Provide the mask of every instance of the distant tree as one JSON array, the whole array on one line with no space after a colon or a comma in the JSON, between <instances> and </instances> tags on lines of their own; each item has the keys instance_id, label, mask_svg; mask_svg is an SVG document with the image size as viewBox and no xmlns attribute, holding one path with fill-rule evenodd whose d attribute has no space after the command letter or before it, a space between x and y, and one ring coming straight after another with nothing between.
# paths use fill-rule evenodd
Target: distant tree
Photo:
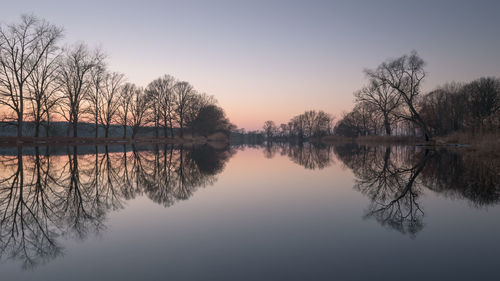
<instances>
[{"instance_id":1,"label":"distant tree","mask_svg":"<svg viewBox=\"0 0 500 281\"><path fill-rule=\"evenodd\" d=\"M266 136L268 140L271 140L275 135L277 131L277 128L274 122L275 121L269 120L267 122L266 120L263 126L263 129Z\"/></svg>"},{"instance_id":2,"label":"distant tree","mask_svg":"<svg viewBox=\"0 0 500 281\"><path fill-rule=\"evenodd\" d=\"M62 29L42 20L30 15L22 15L20 23L11 24L6 27L0 27L0 104L4 105L13 110L17 116L17 136L22 138L23 132L24 102L26 98L24 92L28 79L38 67L43 58L54 51L56 43L62 36Z\"/></svg>"},{"instance_id":3,"label":"distant tree","mask_svg":"<svg viewBox=\"0 0 500 281\"><path fill-rule=\"evenodd\" d=\"M344 113L343 117L336 125L334 130L335 134L348 137L355 137L376 134L377 128L377 120L374 120L375 108L372 104L364 102L356 104L352 111L348 113Z\"/></svg>"},{"instance_id":4,"label":"distant tree","mask_svg":"<svg viewBox=\"0 0 500 281\"><path fill-rule=\"evenodd\" d=\"M467 103L462 84L454 83L449 83L423 96L419 103L420 114L427 124L433 135L443 135L451 133L451 132L461 130L465 128L465 121L467 109Z\"/></svg>"},{"instance_id":5,"label":"distant tree","mask_svg":"<svg viewBox=\"0 0 500 281\"><path fill-rule=\"evenodd\" d=\"M374 70L364 70L367 76L378 85L386 85L396 90L406 105L405 112L400 112L398 116L412 122L419 126L426 140L430 140L431 136L426 124L416 108L418 98L421 93L421 83L426 74L424 70L425 63L414 50L410 55L405 55L398 58L389 60L381 64Z\"/></svg>"},{"instance_id":6,"label":"distant tree","mask_svg":"<svg viewBox=\"0 0 500 281\"><path fill-rule=\"evenodd\" d=\"M299 141L303 141L305 134L305 126L306 122L305 120L305 116L301 114L292 118L289 125L290 129L291 135L297 137Z\"/></svg>"},{"instance_id":7,"label":"distant tree","mask_svg":"<svg viewBox=\"0 0 500 281\"><path fill-rule=\"evenodd\" d=\"M281 125L280 123L279 129L279 133L280 137L288 137L290 134L290 129L289 124L286 124L282 123Z\"/></svg>"},{"instance_id":8,"label":"distant tree","mask_svg":"<svg viewBox=\"0 0 500 281\"><path fill-rule=\"evenodd\" d=\"M472 125L476 131L481 130L488 127L490 119L489 117L494 115L500 112L500 80L490 77L485 78L483 77L465 85L463 89L466 95L468 107L468 113L469 113Z\"/></svg>"}]
</instances>

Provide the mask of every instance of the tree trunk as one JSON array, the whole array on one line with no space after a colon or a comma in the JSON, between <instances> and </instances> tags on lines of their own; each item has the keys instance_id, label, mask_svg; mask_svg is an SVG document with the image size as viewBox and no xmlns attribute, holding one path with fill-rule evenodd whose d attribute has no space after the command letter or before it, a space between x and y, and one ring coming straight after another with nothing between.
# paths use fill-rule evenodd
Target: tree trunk
<instances>
[{"instance_id":1,"label":"tree trunk","mask_svg":"<svg viewBox=\"0 0 500 281\"><path fill-rule=\"evenodd\" d=\"M168 129L167 120L168 119L164 118L164 137L167 138L168 134Z\"/></svg>"},{"instance_id":2,"label":"tree trunk","mask_svg":"<svg viewBox=\"0 0 500 281\"><path fill-rule=\"evenodd\" d=\"M22 89L23 89L23 85L21 84L19 88L19 102L18 121L18 131L17 133L18 137L22 137L23 135L23 124L24 106L24 101Z\"/></svg>"},{"instance_id":3,"label":"tree trunk","mask_svg":"<svg viewBox=\"0 0 500 281\"><path fill-rule=\"evenodd\" d=\"M171 137L174 137L174 133L173 126L171 118L170 118L169 122L170 126Z\"/></svg>"},{"instance_id":4,"label":"tree trunk","mask_svg":"<svg viewBox=\"0 0 500 281\"><path fill-rule=\"evenodd\" d=\"M41 122L37 121L35 123L35 137L37 137L38 139L39 135L40 127L40 123Z\"/></svg>"},{"instance_id":5,"label":"tree trunk","mask_svg":"<svg viewBox=\"0 0 500 281\"><path fill-rule=\"evenodd\" d=\"M181 115L179 123L180 129L180 136L182 139L184 134L183 125L183 118Z\"/></svg>"},{"instance_id":6,"label":"tree trunk","mask_svg":"<svg viewBox=\"0 0 500 281\"><path fill-rule=\"evenodd\" d=\"M22 137L23 135L23 118L22 113L18 113L18 125L17 129L18 129L17 135L18 137Z\"/></svg>"},{"instance_id":7,"label":"tree trunk","mask_svg":"<svg viewBox=\"0 0 500 281\"><path fill-rule=\"evenodd\" d=\"M76 116L73 116L73 136L74 138L78 137L78 130L77 128L78 124L78 120Z\"/></svg>"},{"instance_id":8,"label":"tree trunk","mask_svg":"<svg viewBox=\"0 0 500 281\"><path fill-rule=\"evenodd\" d=\"M127 117L127 112L125 112L124 124L123 127L124 131L123 134L123 138L126 138L127 134L127 119L126 115Z\"/></svg>"},{"instance_id":9,"label":"tree trunk","mask_svg":"<svg viewBox=\"0 0 500 281\"><path fill-rule=\"evenodd\" d=\"M391 134L391 128L388 115L386 113L384 116L384 123L386 134L386 135L390 136Z\"/></svg>"},{"instance_id":10,"label":"tree trunk","mask_svg":"<svg viewBox=\"0 0 500 281\"><path fill-rule=\"evenodd\" d=\"M96 114L95 119L95 138L98 138L98 128L99 130L98 126L98 123L97 118L98 118Z\"/></svg>"},{"instance_id":11,"label":"tree trunk","mask_svg":"<svg viewBox=\"0 0 500 281\"><path fill-rule=\"evenodd\" d=\"M49 137L50 121L50 116L48 112L47 113L47 125L45 129L45 133L46 137Z\"/></svg>"}]
</instances>

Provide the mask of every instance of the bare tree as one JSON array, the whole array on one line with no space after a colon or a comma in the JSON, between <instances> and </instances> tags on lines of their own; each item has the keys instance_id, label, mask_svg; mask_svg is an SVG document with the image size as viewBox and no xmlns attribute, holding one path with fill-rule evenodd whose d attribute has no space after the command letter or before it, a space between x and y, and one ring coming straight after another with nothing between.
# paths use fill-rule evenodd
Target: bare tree
<instances>
[{"instance_id":1,"label":"bare tree","mask_svg":"<svg viewBox=\"0 0 500 281\"><path fill-rule=\"evenodd\" d=\"M365 70L366 75L378 85L387 85L397 91L401 98L406 104L407 113L403 112L398 114L398 116L414 123L421 129L427 142L430 139L431 135L423 119L420 115L416 107L418 97L421 91L421 81L425 78L426 74L424 70L425 63L414 50L409 55L405 55L398 58L389 60L381 64L374 70Z\"/></svg>"},{"instance_id":2,"label":"bare tree","mask_svg":"<svg viewBox=\"0 0 500 281\"><path fill-rule=\"evenodd\" d=\"M105 79L106 71L105 66L102 60L96 64L96 66L91 69L90 74L91 87L86 98L90 104L88 110L90 114L90 120L94 122L95 128L95 137L98 137L99 126L100 108L102 92L103 84L103 80Z\"/></svg>"},{"instance_id":3,"label":"bare tree","mask_svg":"<svg viewBox=\"0 0 500 281\"><path fill-rule=\"evenodd\" d=\"M132 99L130 105L130 110L132 131L132 138L135 138L139 128L144 124L145 119L147 119L148 106L150 105L150 101L142 88L136 88L133 94Z\"/></svg>"},{"instance_id":4,"label":"bare tree","mask_svg":"<svg viewBox=\"0 0 500 281\"><path fill-rule=\"evenodd\" d=\"M173 88L175 84L175 78L169 75L165 75L157 79L156 79L149 84L147 88L148 93L151 97L153 99L157 101L153 108L154 112L154 122L156 131L156 135L158 138L158 128L161 122L163 122L164 134L165 138L167 135L168 126L170 126L171 135L173 136L173 132L174 108L174 101Z\"/></svg>"},{"instance_id":5,"label":"bare tree","mask_svg":"<svg viewBox=\"0 0 500 281\"><path fill-rule=\"evenodd\" d=\"M46 120L45 132L46 130L46 136L48 136L50 124L50 116L59 98L57 95L60 85L57 80L57 67L60 57L59 49L54 46L52 48L48 49L40 61L37 67L36 66L27 81L28 96L27 99L29 100L31 117L33 119L35 127L35 137L40 137L40 127L43 121Z\"/></svg>"},{"instance_id":6,"label":"bare tree","mask_svg":"<svg viewBox=\"0 0 500 281\"><path fill-rule=\"evenodd\" d=\"M117 115L120 105L119 100L119 96L124 79L124 75L120 73L115 72L111 73L108 73L104 76L102 96L100 103L100 115L99 119L105 131L105 137L107 138L109 135L109 129L114 120Z\"/></svg>"},{"instance_id":7,"label":"bare tree","mask_svg":"<svg viewBox=\"0 0 500 281\"><path fill-rule=\"evenodd\" d=\"M123 138L126 138L127 134L127 129L130 112L135 92L136 92L137 88L135 84L129 83L125 83L122 88L120 93L119 102L119 107L118 114L120 121L123 126Z\"/></svg>"},{"instance_id":8,"label":"bare tree","mask_svg":"<svg viewBox=\"0 0 500 281\"><path fill-rule=\"evenodd\" d=\"M387 84L378 84L375 80L370 81L370 85L355 93L355 97L357 102L365 102L373 105L380 113L383 117L384 126L386 135L391 135L391 126L393 122L394 118L394 111L400 106L401 96L396 90Z\"/></svg>"},{"instance_id":9,"label":"bare tree","mask_svg":"<svg viewBox=\"0 0 500 281\"><path fill-rule=\"evenodd\" d=\"M87 45L81 43L66 49L64 57L59 67L59 78L62 85L62 91L64 103L61 106L62 116L71 124L73 131L73 137L77 137L78 133L77 130L79 119L83 111L83 103L91 87L91 80L90 73L93 68L100 64L104 57L104 56L98 49L91 53L88 49Z\"/></svg>"},{"instance_id":10,"label":"bare tree","mask_svg":"<svg viewBox=\"0 0 500 281\"><path fill-rule=\"evenodd\" d=\"M203 93L201 94L194 92L193 93L191 100L185 112L185 125L191 128L191 132L194 133L195 129L193 125L194 121L199 117L200 111L204 108L212 105L216 107L217 101L214 96Z\"/></svg>"},{"instance_id":11,"label":"bare tree","mask_svg":"<svg viewBox=\"0 0 500 281\"><path fill-rule=\"evenodd\" d=\"M30 15L22 15L20 23L10 25L0 28L0 104L4 105L12 109L17 116L17 133L18 137L22 137L23 133L24 102L25 97L24 92L27 80L47 53L52 51L58 39L62 37L62 29L42 20Z\"/></svg>"},{"instance_id":12,"label":"bare tree","mask_svg":"<svg viewBox=\"0 0 500 281\"><path fill-rule=\"evenodd\" d=\"M271 140L276 133L278 129L277 128L274 122L275 121L269 120L267 121L265 121L263 127L264 133L265 133L268 140Z\"/></svg>"},{"instance_id":13,"label":"bare tree","mask_svg":"<svg viewBox=\"0 0 500 281\"><path fill-rule=\"evenodd\" d=\"M175 111L177 115L177 121L179 125L180 131L180 136L183 137L185 121L186 113L194 95L194 90L192 86L187 82L177 82L174 87L174 95L175 107L176 105Z\"/></svg>"},{"instance_id":14,"label":"bare tree","mask_svg":"<svg viewBox=\"0 0 500 281\"><path fill-rule=\"evenodd\" d=\"M466 95L468 108L468 113L470 121L468 123L473 127L473 131L478 131L480 132L485 129L492 128L498 128L498 124L491 124L491 117L500 112L500 80L490 77L484 77L468 83L464 86L463 90Z\"/></svg>"}]
</instances>

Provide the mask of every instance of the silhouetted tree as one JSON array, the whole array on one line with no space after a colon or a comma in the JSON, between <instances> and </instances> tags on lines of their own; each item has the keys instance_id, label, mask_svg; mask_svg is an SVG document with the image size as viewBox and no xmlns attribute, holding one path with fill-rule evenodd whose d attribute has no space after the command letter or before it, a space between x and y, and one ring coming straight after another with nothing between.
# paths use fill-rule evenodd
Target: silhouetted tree
<instances>
[{"instance_id":1,"label":"silhouetted tree","mask_svg":"<svg viewBox=\"0 0 500 281\"><path fill-rule=\"evenodd\" d=\"M47 136L50 120L50 115L53 109L59 100L58 91L61 85L57 83L56 75L58 62L60 55L59 49L55 46L51 46L44 54L36 67L34 68L27 81L28 96L27 98L30 103L30 114L35 126L34 137L40 137L40 127L43 121L47 122L46 131Z\"/></svg>"},{"instance_id":2,"label":"silhouetted tree","mask_svg":"<svg viewBox=\"0 0 500 281\"><path fill-rule=\"evenodd\" d=\"M180 136L183 137L184 131L186 112L189 107L194 95L194 90L192 86L187 82L177 82L174 87L174 97L175 111L177 115L177 121L179 126L180 132Z\"/></svg>"},{"instance_id":3,"label":"silhouetted tree","mask_svg":"<svg viewBox=\"0 0 500 281\"><path fill-rule=\"evenodd\" d=\"M357 102L367 103L373 105L377 110L383 117L383 122L385 130L386 135L391 135L391 127L394 120L394 112L400 105L401 96L397 92L396 90L387 84L378 84L376 81L372 80L368 86L359 91L355 93L356 101Z\"/></svg>"},{"instance_id":4,"label":"silhouetted tree","mask_svg":"<svg viewBox=\"0 0 500 281\"><path fill-rule=\"evenodd\" d=\"M147 118L148 106L150 105L151 101L150 101L142 88L136 88L132 94L132 99L130 105L131 122L132 130L132 139L137 135L138 130L144 123Z\"/></svg>"},{"instance_id":5,"label":"silhouetted tree","mask_svg":"<svg viewBox=\"0 0 500 281\"><path fill-rule=\"evenodd\" d=\"M426 74L424 70L425 63L414 50L410 55L405 55L398 58L389 60L381 64L374 70L365 70L366 75L377 85L385 85L390 87L396 91L405 104L405 110L397 113L398 117L403 118L412 122L419 126L427 142L431 136L426 124L422 117L420 115L417 108L417 100L421 92L421 83Z\"/></svg>"},{"instance_id":6,"label":"silhouetted tree","mask_svg":"<svg viewBox=\"0 0 500 281\"><path fill-rule=\"evenodd\" d=\"M230 122L226 117L223 109L215 105L209 105L203 107L200 109L196 118L192 123L192 127L194 131L204 136L207 136L214 133L218 131L229 133L231 126Z\"/></svg>"},{"instance_id":7,"label":"silhouetted tree","mask_svg":"<svg viewBox=\"0 0 500 281\"><path fill-rule=\"evenodd\" d=\"M8 107L14 111L16 115L17 135L22 138L23 133L24 103L25 95L24 91L28 80L39 67L40 63L54 52L55 45L62 35L62 29L55 26L49 23L44 20L40 20L34 16L30 15L22 15L20 23L11 24L5 27L0 27L0 104Z\"/></svg>"},{"instance_id":8,"label":"silhouetted tree","mask_svg":"<svg viewBox=\"0 0 500 281\"><path fill-rule=\"evenodd\" d=\"M151 98L157 102L153 105L154 117L153 123L154 121L156 135L158 138L158 128L160 124L160 121L163 121L164 132L164 136L167 137L167 129L170 125L171 134L173 137L173 130L174 108L174 99L173 88L175 84L175 80L172 76L168 75L164 75L148 84L147 91Z\"/></svg>"},{"instance_id":9,"label":"silhouetted tree","mask_svg":"<svg viewBox=\"0 0 500 281\"><path fill-rule=\"evenodd\" d=\"M90 86L88 94L86 98L90 104L88 109L90 116L90 120L94 122L95 130L95 137L97 138L98 136L101 112L101 101L103 93L102 93L104 85L105 76L107 75L102 56L93 68L90 71Z\"/></svg>"},{"instance_id":10,"label":"silhouetted tree","mask_svg":"<svg viewBox=\"0 0 500 281\"><path fill-rule=\"evenodd\" d=\"M73 137L78 137L78 123L83 110L83 103L91 87L91 71L93 68L98 66L103 59L103 54L98 50L90 52L85 44L82 43L66 49L61 63L58 69L60 82L62 85L63 103L61 106L61 115L72 125L73 133Z\"/></svg>"},{"instance_id":11,"label":"silhouetted tree","mask_svg":"<svg viewBox=\"0 0 500 281\"><path fill-rule=\"evenodd\" d=\"M263 127L264 132L269 142L270 141L271 141L273 137L276 133L277 132L277 128L274 122L275 121L269 120L267 121L265 121Z\"/></svg>"},{"instance_id":12,"label":"silhouetted tree","mask_svg":"<svg viewBox=\"0 0 500 281\"><path fill-rule=\"evenodd\" d=\"M123 127L123 138L126 138L127 134L127 127L129 124L129 119L130 111L132 106L135 90L136 92L136 85L131 83L127 83L122 86L119 98L119 109L117 112L121 123Z\"/></svg>"},{"instance_id":13,"label":"silhouetted tree","mask_svg":"<svg viewBox=\"0 0 500 281\"><path fill-rule=\"evenodd\" d=\"M100 101L100 114L99 118L101 123L104 128L106 139L109 135L109 129L112 124L117 116L119 109L120 103L120 96L122 84L124 79L124 75L120 73L112 72L114 73L107 73L104 77L103 84L102 97Z\"/></svg>"}]
</instances>

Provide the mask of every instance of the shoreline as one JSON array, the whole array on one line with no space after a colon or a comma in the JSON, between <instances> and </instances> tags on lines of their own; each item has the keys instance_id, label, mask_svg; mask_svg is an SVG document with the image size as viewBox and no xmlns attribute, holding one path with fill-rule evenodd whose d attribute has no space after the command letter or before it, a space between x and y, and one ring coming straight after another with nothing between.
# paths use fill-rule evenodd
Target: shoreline
<instances>
[{"instance_id":1,"label":"shoreline","mask_svg":"<svg viewBox=\"0 0 500 281\"><path fill-rule=\"evenodd\" d=\"M199 137L186 137L182 138L178 137L158 137L160 138L153 137L125 138L119 138L113 137L109 138L99 137L98 138L92 137L20 137L22 138L14 137L0 137L0 146L4 147L21 146L45 146L60 145L64 146L83 145L130 145L137 144L141 145L156 144L187 145L200 145L212 143L229 143L228 139L215 138L198 136Z\"/></svg>"}]
</instances>

